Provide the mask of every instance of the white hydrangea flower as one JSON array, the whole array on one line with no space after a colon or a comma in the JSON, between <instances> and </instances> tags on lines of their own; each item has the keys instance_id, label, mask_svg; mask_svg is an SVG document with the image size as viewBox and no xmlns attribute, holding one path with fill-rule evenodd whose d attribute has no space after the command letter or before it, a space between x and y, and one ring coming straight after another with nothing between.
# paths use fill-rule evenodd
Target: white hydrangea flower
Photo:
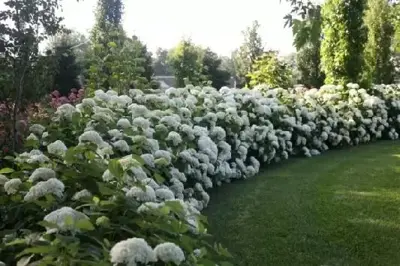
<instances>
[{"instance_id":1,"label":"white hydrangea flower","mask_svg":"<svg viewBox=\"0 0 400 266\"><path fill-rule=\"evenodd\" d=\"M84 198L88 198L92 197L92 196L91 192L86 189L84 189L82 190L77 192L73 195L72 200L76 201L80 200Z\"/></svg>"},{"instance_id":2,"label":"white hydrangea flower","mask_svg":"<svg viewBox=\"0 0 400 266\"><path fill-rule=\"evenodd\" d=\"M56 210L50 213L44 217L44 221L54 224L58 225L58 229L57 228L47 228L47 233L57 232L59 228L59 230L64 231L77 231L74 224L75 223L81 220L89 220L89 218L83 213L75 210L69 207L63 207L61 208ZM67 217L68 217L73 220L73 224L66 223Z\"/></svg>"},{"instance_id":3,"label":"white hydrangea flower","mask_svg":"<svg viewBox=\"0 0 400 266\"><path fill-rule=\"evenodd\" d=\"M175 199L175 197L174 193L170 190L166 188L160 188L155 191L157 198L158 198L164 201L166 200L170 200Z\"/></svg>"},{"instance_id":4,"label":"white hydrangea flower","mask_svg":"<svg viewBox=\"0 0 400 266\"><path fill-rule=\"evenodd\" d=\"M64 104L60 106L57 109L56 113L55 113L58 117L66 119L70 121L72 120L72 118L73 114L77 112L77 110L73 105L69 104Z\"/></svg>"},{"instance_id":5,"label":"white hydrangea flower","mask_svg":"<svg viewBox=\"0 0 400 266\"><path fill-rule=\"evenodd\" d=\"M154 156L157 160L159 158L163 158L167 160L168 164L170 164L172 160L171 153L169 151L163 150L159 150L155 152Z\"/></svg>"},{"instance_id":6,"label":"white hydrangea flower","mask_svg":"<svg viewBox=\"0 0 400 266\"><path fill-rule=\"evenodd\" d=\"M19 187L22 183L22 181L18 178L14 178L9 180L4 183L4 189L8 195L14 194L18 192Z\"/></svg>"},{"instance_id":7,"label":"white hydrangea flower","mask_svg":"<svg viewBox=\"0 0 400 266\"><path fill-rule=\"evenodd\" d=\"M155 166L154 160L154 156L153 155L148 153L149 154L142 154L141 157L144 161L146 165L154 168Z\"/></svg>"},{"instance_id":8,"label":"white hydrangea flower","mask_svg":"<svg viewBox=\"0 0 400 266\"><path fill-rule=\"evenodd\" d=\"M79 136L79 141L80 143L89 142L96 144L98 147L102 147L105 145L103 140L99 133L95 131L91 130L85 132Z\"/></svg>"},{"instance_id":9,"label":"white hydrangea flower","mask_svg":"<svg viewBox=\"0 0 400 266\"><path fill-rule=\"evenodd\" d=\"M56 174L54 170L53 170L49 168L41 167L36 169L35 169L33 173L30 175L29 180L33 182L35 182L39 180L48 180L52 178L56 178Z\"/></svg>"},{"instance_id":10,"label":"white hydrangea flower","mask_svg":"<svg viewBox=\"0 0 400 266\"><path fill-rule=\"evenodd\" d=\"M117 125L119 127L126 129L126 128L130 128L131 126L131 124L129 120L125 118L122 118L118 120Z\"/></svg>"},{"instance_id":11,"label":"white hydrangea flower","mask_svg":"<svg viewBox=\"0 0 400 266\"><path fill-rule=\"evenodd\" d=\"M141 204L137 210L138 213L145 213L153 210L158 209L164 206L164 203L147 202L142 204Z\"/></svg>"},{"instance_id":12,"label":"white hydrangea flower","mask_svg":"<svg viewBox=\"0 0 400 266\"><path fill-rule=\"evenodd\" d=\"M115 177L108 169L106 170L105 171L102 176L103 181L108 182L114 179Z\"/></svg>"},{"instance_id":13,"label":"white hydrangea flower","mask_svg":"<svg viewBox=\"0 0 400 266\"><path fill-rule=\"evenodd\" d=\"M10 180L4 175L0 174L0 185L3 185L8 181Z\"/></svg>"},{"instance_id":14,"label":"white hydrangea flower","mask_svg":"<svg viewBox=\"0 0 400 266\"><path fill-rule=\"evenodd\" d=\"M185 260L185 256L184 253L180 247L173 243L169 242L165 242L165 243L160 244L155 247L154 251L158 259L166 263L168 263L172 262L177 265L179 265Z\"/></svg>"},{"instance_id":15,"label":"white hydrangea flower","mask_svg":"<svg viewBox=\"0 0 400 266\"><path fill-rule=\"evenodd\" d=\"M147 185L154 189L155 190L160 188L160 185L156 183L154 179L150 178L145 178L147 179L144 179L140 181L142 184L146 186Z\"/></svg>"},{"instance_id":16,"label":"white hydrangea flower","mask_svg":"<svg viewBox=\"0 0 400 266\"><path fill-rule=\"evenodd\" d=\"M151 124L149 120L142 117L137 117L133 119L132 124L134 126L140 128L144 130L149 128Z\"/></svg>"},{"instance_id":17,"label":"white hydrangea flower","mask_svg":"<svg viewBox=\"0 0 400 266\"><path fill-rule=\"evenodd\" d=\"M37 136L41 136L45 130L45 127L39 124L32 124L34 125L30 126L29 131L33 133Z\"/></svg>"},{"instance_id":18,"label":"white hydrangea flower","mask_svg":"<svg viewBox=\"0 0 400 266\"><path fill-rule=\"evenodd\" d=\"M134 175L135 178L140 181L148 178L146 173L143 169L142 167L133 167L130 169Z\"/></svg>"},{"instance_id":19,"label":"white hydrangea flower","mask_svg":"<svg viewBox=\"0 0 400 266\"><path fill-rule=\"evenodd\" d=\"M115 148L122 152L130 152L131 150L131 149L128 144L125 140L119 140L111 144L115 147Z\"/></svg>"},{"instance_id":20,"label":"white hydrangea flower","mask_svg":"<svg viewBox=\"0 0 400 266\"><path fill-rule=\"evenodd\" d=\"M156 199L156 195L154 189L150 186L146 185L144 189L137 187L132 187L127 193L126 191L126 196L129 197L135 198L137 201L144 202L148 202L155 201Z\"/></svg>"},{"instance_id":21,"label":"white hydrangea flower","mask_svg":"<svg viewBox=\"0 0 400 266\"><path fill-rule=\"evenodd\" d=\"M46 181L41 181L39 182L35 185L30 188L28 192L24 197L24 201L33 201L39 199L39 198L48 194L52 194L59 198L63 197L64 188L65 188L63 183L59 180L55 178L52 178Z\"/></svg>"},{"instance_id":22,"label":"white hydrangea flower","mask_svg":"<svg viewBox=\"0 0 400 266\"><path fill-rule=\"evenodd\" d=\"M51 154L62 156L64 156L66 151L67 151L67 147L66 146L61 140L58 140L54 142L49 144L47 147L48 153Z\"/></svg>"},{"instance_id":23,"label":"white hydrangea flower","mask_svg":"<svg viewBox=\"0 0 400 266\"><path fill-rule=\"evenodd\" d=\"M170 141L175 146L180 145L178 144L182 143L182 139L180 135L178 135L180 134L174 131L170 131L172 132L169 132L168 137L167 135L166 141Z\"/></svg>"},{"instance_id":24,"label":"white hydrangea flower","mask_svg":"<svg viewBox=\"0 0 400 266\"><path fill-rule=\"evenodd\" d=\"M107 132L109 136L113 137L112 138L112 140L118 140L123 138L123 133L121 132L117 129L112 129Z\"/></svg>"},{"instance_id":25,"label":"white hydrangea flower","mask_svg":"<svg viewBox=\"0 0 400 266\"><path fill-rule=\"evenodd\" d=\"M115 265L120 264L125 264L129 266L133 266L140 265L146 265L152 262L156 262L157 261L155 253L145 240L141 238L129 238L131 239L124 240L117 243L113 246L110 252L111 262L115 264Z\"/></svg>"}]
</instances>

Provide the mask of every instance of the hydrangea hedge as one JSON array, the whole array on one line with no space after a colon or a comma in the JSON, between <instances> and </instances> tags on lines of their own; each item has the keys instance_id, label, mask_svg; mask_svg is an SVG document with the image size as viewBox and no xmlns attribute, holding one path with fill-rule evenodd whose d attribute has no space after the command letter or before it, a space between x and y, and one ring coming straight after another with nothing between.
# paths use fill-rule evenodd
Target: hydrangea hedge
<instances>
[{"instance_id":1,"label":"hydrangea hedge","mask_svg":"<svg viewBox=\"0 0 400 266\"><path fill-rule=\"evenodd\" d=\"M347 88L326 85L319 90L289 90L277 89L264 91L260 88L251 91L223 88L219 91L209 87L170 88L164 93L144 93L139 90L130 90L128 95L119 95L114 91L96 91L94 98L85 98L76 106L65 104L59 107L50 126L32 125L27 140L28 151L13 157L4 158L11 167L0 170L0 214L2 221L0 228L0 257L6 265L14 265L17 260L24 265L88 265L228 265L229 254L220 244L212 244L205 228L206 218L199 213L210 201L207 190L235 179L250 178L258 173L261 165L286 159L290 156L301 155L311 157L331 148L370 142L382 138L397 139L400 125L400 89L396 86L376 86L368 92L351 83Z\"/></svg>"}]
</instances>

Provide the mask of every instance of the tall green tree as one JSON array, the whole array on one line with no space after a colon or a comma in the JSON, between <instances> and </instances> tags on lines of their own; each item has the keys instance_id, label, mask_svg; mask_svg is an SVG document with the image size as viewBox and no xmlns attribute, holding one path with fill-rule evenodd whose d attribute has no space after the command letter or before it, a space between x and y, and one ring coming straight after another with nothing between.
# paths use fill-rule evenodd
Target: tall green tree
<instances>
[{"instance_id":1,"label":"tall green tree","mask_svg":"<svg viewBox=\"0 0 400 266\"><path fill-rule=\"evenodd\" d=\"M377 84L388 84L393 82L394 74L394 67L391 59L392 57L392 42L394 34L394 27L391 19L392 9L387 0L368 0L368 9L365 16L365 23L368 29L368 41L365 50L365 59L373 82Z\"/></svg>"},{"instance_id":2,"label":"tall green tree","mask_svg":"<svg viewBox=\"0 0 400 266\"><path fill-rule=\"evenodd\" d=\"M247 74L252 71L252 67L258 58L263 54L264 50L262 39L259 33L260 23L256 20L248 27L242 32L244 39L243 43L238 49L233 52L232 57L233 62L235 67L236 79L238 86L242 87L249 84L249 80Z\"/></svg>"},{"instance_id":3,"label":"tall green tree","mask_svg":"<svg viewBox=\"0 0 400 266\"><path fill-rule=\"evenodd\" d=\"M350 82L359 83L363 86L368 86L370 82L365 70L364 51L364 47L367 40L367 30L364 24L364 14L366 7L366 0L328 0L323 4L322 11L323 38L321 46L321 64L326 76L325 83L332 84L346 84Z\"/></svg>"},{"instance_id":4,"label":"tall green tree","mask_svg":"<svg viewBox=\"0 0 400 266\"><path fill-rule=\"evenodd\" d=\"M201 48L193 44L191 40L182 40L178 45L169 52L167 62L172 66L176 81L176 86L181 87L185 86L187 81L194 85L199 85L203 83L207 78L203 75L203 57Z\"/></svg>"},{"instance_id":5,"label":"tall green tree","mask_svg":"<svg viewBox=\"0 0 400 266\"><path fill-rule=\"evenodd\" d=\"M16 149L18 132L17 123L18 115L21 110L27 101L38 99L42 97L51 81L53 66L48 62L49 56L44 56L39 53L39 43L55 35L62 30L61 19L56 13L60 6L60 2L56 0L37 0L33 1L7 0L4 3L4 9L0 10L0 52L0 100L7 105L9 111L6 117L8 124L11 122L9 135L13 135L13 148Z\"/></svg>"},{"instance_id":6,"label":"tall green tree","mask_svg":"<svg viewBox=\"0 0 400 266\"><path fill-rule=\"evenodd\" d=\"M292 72L289 65L282 60L278 59L278 54L275 50L266 52L260 57L255 61L252 67L253 70L248 75L250 79L250 86L254 86L264 84L271 88L281 87L286 89L292 86Z\"/></svg>"},{"instance_id":7,"label":"tall green tree","mask_svg":"<svg viewBox=\"0 0 400 266\"><path fill-rule=\"evenodd\" d=\"M98 0L95 15L95 24L92 30L91 35L92 42L98 44L102 44L106 47L109 42L118 42L121 40L121 36L125 36L122 26L123 5L122 0Z\"/></svg>"},{"instance_id":8,"label":"tall green tree","mask_svg":"<svg viewBox=\"0 0 400 266\"><path fill-rule=\"evenodd\" d=\"M219 89L224 86L226 86L229 84L230 74L227 70L223 69L222 65L222 59L220 59L218 55L209 48L208 48L203 51L202 60L202 73L208 81L211 81L211 85L215 88Z\"/></svg>"}]
</instances>

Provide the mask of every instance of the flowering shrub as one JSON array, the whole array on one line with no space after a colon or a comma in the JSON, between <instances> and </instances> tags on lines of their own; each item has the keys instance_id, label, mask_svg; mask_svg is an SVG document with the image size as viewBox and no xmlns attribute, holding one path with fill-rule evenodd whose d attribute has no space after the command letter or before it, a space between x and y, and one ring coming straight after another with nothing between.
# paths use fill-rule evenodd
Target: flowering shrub
<instances>
[{"instance_id":1,"label":"flowering shrub","mask_svg":"<svg viewBox=\"0 0 400 266\"><path fill-rule=\"evenodd\" d=\"M400 125L400 92L396 86L376 86L368 93L354 84L349 84L346 90L339 86L325 86L318 90L277 89L264 91L261 86L252 91L223 88L219 91L209 87L170 88L164 93L145 94L139 90L130 90L128 95L119 95L114 91L96 91L94 98L85 98L78 105L65 104L58 107L52 122L47 128L37 125L31 126L27 144L32 149L8 160L14 162L14 167L0 170L0 212L3 222L0 226L0 235L3 239L0 249L0 259L12 265L18 260L41 262L51 265L62 263L66 265L230 265L225 261L229 253L219 245L210 246L205 226L205 218L199 213L210 201L207 189L241 178L250 178L258 173L261 165L286 159L293 155L313 156L331 148L368 142L382 138L397 139Z\"/></svg>"},{"instance_id":2,"label":"flowering shrub","mask_svg":"<svg viewBox=\"0 0 400 266\"><path fill-rule=\"evenodd\" d=\"M80 102L84 96L85 93L83 88L78 90L74 88L68 93L68 96L62 96L59 91L55 90L50 94L51 99L50 104L51 107L56 108L60 106L61 105L69 103L70 104L75 104Z\"/></svg>"}]
</instances>

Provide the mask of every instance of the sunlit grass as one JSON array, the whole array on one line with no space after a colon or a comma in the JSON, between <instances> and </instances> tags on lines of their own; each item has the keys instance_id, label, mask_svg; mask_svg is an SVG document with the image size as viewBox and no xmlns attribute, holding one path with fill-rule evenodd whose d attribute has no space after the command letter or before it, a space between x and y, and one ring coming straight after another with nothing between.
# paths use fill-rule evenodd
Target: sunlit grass
<instances>
[{"instance_id":1,"label":"sunlit grass","mask_svg":"<svg viewBox=\"0 0 400 266\"><path fill-rule=\"evenodd\" d=\"M266 167L264 173L250 180L240 181L213 190L211 204L205 213L209 218L211 233L234 253L236 265L273 265L400 265L400 142L380 142L374 144L329 152L321 156L310 159L293 159L278 165Z\"/></svg>"}]
</instances>

